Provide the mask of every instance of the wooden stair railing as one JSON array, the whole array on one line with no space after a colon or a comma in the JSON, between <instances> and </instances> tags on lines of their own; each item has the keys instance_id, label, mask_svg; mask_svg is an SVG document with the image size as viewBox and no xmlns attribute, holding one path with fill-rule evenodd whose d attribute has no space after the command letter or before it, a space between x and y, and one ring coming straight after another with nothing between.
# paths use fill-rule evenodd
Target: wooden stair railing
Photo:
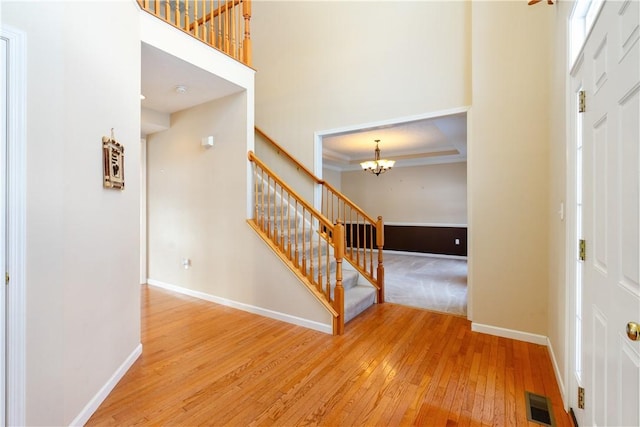
<instances>
[{"instance_id":1,"label":"wooden stair railing","mask_svg":"<svg viewBox=\"0 0 640 427\"><path fill-rule=\"evenodd\" d=\"M252 66L252 50L250 34L251 6L251 0L137 0L142 9L230 56L248 66Z\"/></svg>"},{"instance_id":2,"label":"wooden stair railing","mask_svg":"<svg viewBox=\"0 0 640 427\"><path fill-rule=\"evenodd\" d=\"M342 261L344 254L344 226L339 220L335 225L301 197L250 151L248 155L249 161L253 163L254 187L254 217L247 221L274 251L280 255L287 265L308 287L333 316L333 335L343 335L345 320L344 297L344 290L342 282ZM331 251L335 260L335 283L331 283L332 270L330 257Z\"/></svg>"},{"instance_id":3,"label":"wooden stair railing","mask_svg":"<svg viewBox=\"0 0 640 427\"><path fill-rule=\"evenodd\" d=\"M345 245L344 258L358 270L377 290L377 303L384 303L384 261L383 257L384 237L384 227L383 218L379 215L376 220L370 216L343 194L325 180L319 178L258 127L255 127L255 131L278 151L277 152L294 164L296 168L321 187L322 191L322 205L320 211L332 224L339 220L344 222L345 231L344 239Z\"/></svg>"}]
</instances>

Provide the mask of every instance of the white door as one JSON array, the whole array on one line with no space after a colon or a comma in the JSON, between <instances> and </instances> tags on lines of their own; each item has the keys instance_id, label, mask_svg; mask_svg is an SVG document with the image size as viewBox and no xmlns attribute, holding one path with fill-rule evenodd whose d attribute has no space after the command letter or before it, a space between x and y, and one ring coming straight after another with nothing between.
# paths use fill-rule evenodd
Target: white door
<instances>
[{"instance_id":1,"label":"white door","mask_svg":"<svg viewBox=\"0 0 640 427\"><path fill-rule=\"evenodd\" d=\"M3 276L0 280L0 425L6 425L6 330L7 312L5 274L6 270L7 252L7 208L6 202L7 188L7 134L6 130L8 125L7 108L6 104L7 102L6 96L0 96L0 119L2 123L0 127L0 243L0 274ZM0 37L0 55L1 59L0 70L0 94L7 94L7 84L8 66L7 55L7 42L4 38Z\"/></svg>"},{"instance_id":2,"label":"white door","mask_svg":"<svg viewBox=\"0 0 640 427\"><path fill-rule=\"evenodd\" d=\"M627 325L633 322L640 324L640 226L640 29L640 9L638 0L626 1L606 1L584 46L581 82L586 95L586 111L582 114L583 188L583 237L586 242L586 257L584 264L582 311L582 380L585 390L584 410L573 407L583 425L640 426L640 340L632 340L627 333Z\"/></svg>"}]
</instances>

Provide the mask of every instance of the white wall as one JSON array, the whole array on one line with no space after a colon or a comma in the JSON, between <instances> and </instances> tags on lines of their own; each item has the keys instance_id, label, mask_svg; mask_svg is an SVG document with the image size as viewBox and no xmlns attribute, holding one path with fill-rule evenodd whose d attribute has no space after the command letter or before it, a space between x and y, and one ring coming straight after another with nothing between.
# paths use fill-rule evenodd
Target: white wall
<instances>
[{"instance_id":1,"label":"white wall","mask_svg":"<svg viewBox=\"0 0 640 427\"><path fill-rule=\"evenodd\" d=\"M367 212L376 216L381 215L386 223L409 223L456 224L467 225L467 181L466 162L408 167L399 167L377 177L362 171L342 172L342 190L344 194Z\"/></svg>"},{"instance_id":2,"label":"white wall","mask_svg":"<svg viewBox=\"0 0 640 427\"><path fill-rule=\"evenodd\" d=\"M554 9L544 4L528 8L524 2L472 2L473 52L472 56L473 78L473 100L470 117L468 162L469 166L470 288L474 322L536 334L547 335L548 318L547 303L549 260L549 114L552 65Z\"/></svg>"},{"instance_id":3,"label":"white wall","mask_svg":"<svg viewBox=\"0 0 640 427\"><path fill-rule=\"evenodd\" d=\"M140 49L137 8L134 2L2 2L2 25L9 25L27 33L27 134L26 375L26 425L67 425L73 421L124 361L135 351L140 342L139 257L139 181ZM115 129L116 140L124 144L126 189L122 192L102 188L102 135L109 135L111 128Z\"/></svg>"},{"instance_id":4,"label":"white wall","mask_svg":"<svg viewBox=\"0 0 640 427\"><path fill-rule=\"evenodd\" d=\"M160 282L260 309L296 317L331 326L331 316L275 255L246 222L247 158L247 96L244 92L172 114L170 130L149 135L147 147L149 272L150 283ZM200 146L202 135L215 135L215 146L208 149ZM191 258L192 266L185 270L181 263L183 258Z\"/></svg>"},{"instance_id":5,"label":"white wall","mask_svg":"<svg viewBox=\"0 0 640 427\"><path fill-rule=\"evenodd\" d=\"M470 101L470 2L401 2L258 1L253 3L252 36L256 73L256 124L313 171L314 132L439 111L468 105Z\"/></svg>"},{"instance_id":6,"label":"white wall","mask_svg":"<svg viewBox=\"0 0 640 427\"><path fill-rule=\"evenodd\" d=\"M566 219L562 219L559 214L561 203L564 203L564 212L567 212L567 196L566 191L567 175L567 128L566 101L569 89L567 85L567 62L568 51L567 28L568 18L573 6L573 1L557 2L558 9L555 16L554 31L551 37L554 44L551 107L548 114L550 126L550 188L548 212L550 229L549 240L549 277L548 300L548 329L547 333L557 361L560 377L563 381L567 378L568 368L565 364L569 351L567 339L569 332L566 327L566 318L570 303L567 297L566 262ZM564 393L572 392L568 390L560 390Z\"/></svg>"},{"instance_id":7,"label":"white wall","mask_svg":"<svg viewBox=\"0 0 640 427\"><path fill-rule=\"evenodd\" d=\"M256 78L256 123L307 165L313 165L313 133L317 132L471 105L469 135L469 198L468 203L470 234L470 316L477 323L545 335L548 329L549 246L550 128L548 120L553 44L552 35L556 9L545 4L529 7L522 1L484 2L255 2L252 38L255 47L254 64L259 71Z\"/></svg>"},{"instance_id":8,"label":"white wall","mask_svg":"<svg viewBox=\"0 0 640 427\"><path fill-rule=\"evenodd\" d=\"M323 174L322 178L327 182L333 186L336 190L341 191L342 185L342 173L338 171L332 170L334 169L323 168Z\"/></svg>"}]
</instances>

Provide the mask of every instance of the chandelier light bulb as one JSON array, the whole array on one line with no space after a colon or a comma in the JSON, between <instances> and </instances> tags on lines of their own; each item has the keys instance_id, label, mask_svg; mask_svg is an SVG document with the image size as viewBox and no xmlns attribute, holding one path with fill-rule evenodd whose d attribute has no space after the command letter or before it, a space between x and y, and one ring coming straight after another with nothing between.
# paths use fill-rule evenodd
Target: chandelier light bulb
<instances>
[{"instance_id":1,"label":"chandelier light bulb","mask_svg":"<svg viewBox=\"0 0 640 427\"><path fill-rule=\"evenodd\" d=\"M368 171L377 176L389 170L394 166L395 162L394 160L380 159L380 153L379 144L380 140L375 140L376 144L376 147L374 151L374 160L367 161L360 163L361 166L364 171Z\"/></svg>"}]
</instances>

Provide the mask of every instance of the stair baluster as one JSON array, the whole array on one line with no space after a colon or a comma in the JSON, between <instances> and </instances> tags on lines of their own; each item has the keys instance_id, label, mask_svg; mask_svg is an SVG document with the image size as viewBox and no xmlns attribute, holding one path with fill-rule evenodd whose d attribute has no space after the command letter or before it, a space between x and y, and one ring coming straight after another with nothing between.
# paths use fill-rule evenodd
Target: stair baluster
<instances>
[{"instance_id":1,"label":"stair baluster","mask_svg":"<svg viewBox=\"0 0 640 427\"><path fill-rule=\"evenodd\" d=\"M334 252L336 263L336 286L334 292L334 308L338 311L337 332L338 336L344 333L344 290L342 282L343 277L342 266L342 262L344 255L344 227L341 221L339 219L333 231L334 241Z\"/></svg>"},{"instance_id":2,"label":"stair baluster","mask_svg":"<svg viewBox=\"0 0 640 427\"><path fill-rule=\"evenodd\" d=\"M360 283L358 279L363 271L373 278L373 242L373 228L367 224L366 217L347 203L327 193L326 205L332 207L329 215L338 217L342 212L349 217L350 245L346 245L345 224L341 218L336 218L335 223L302 198L250 151L248 156L253 165L254 191L254 217L248 222L324 305L334 315L334 334L341 334L344 330L344 323L374 303L382 294L367 283ZM344 270L343 260L348 249L356 258L349 262L355 269ZM384 272L380 264L377 272Z\"/></svg>"}]
</instances>

